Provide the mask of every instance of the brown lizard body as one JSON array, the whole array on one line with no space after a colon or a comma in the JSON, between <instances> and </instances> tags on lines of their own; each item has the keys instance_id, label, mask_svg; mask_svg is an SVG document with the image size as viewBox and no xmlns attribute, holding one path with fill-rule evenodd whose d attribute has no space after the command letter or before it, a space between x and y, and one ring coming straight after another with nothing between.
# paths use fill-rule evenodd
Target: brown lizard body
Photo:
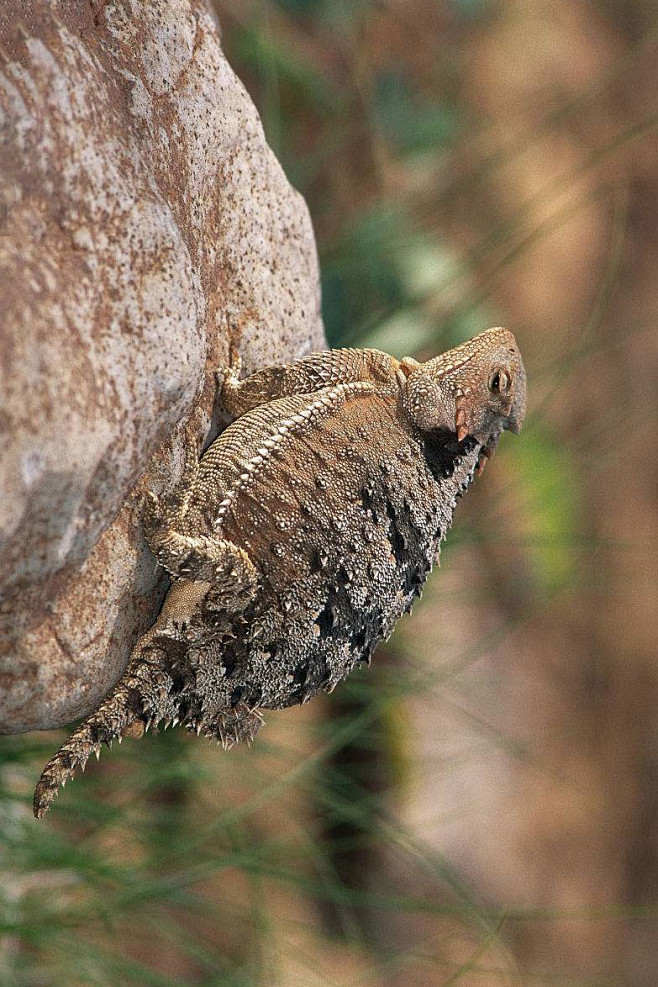
<instances>
[{"instance_id":1,"label":"brown lizard body","mask_svg":"<svg viewBox=\"0 0 658 987\"><path fill-rule=\"evenodd\" d=\"M336 350L318 353L290 365L267 368L240 382L235 367L222 373L224 403L236 418L199 460L191 456L177 490L165 503L151 495L145 514L145 533L150 546L173 580L158 620L136 644L122 680L46 765L35 793L35 815L45 814L58 789L101 745L152 722L171 721L229 745L253 737L262 721L260 709L277 709L307 701L320 690L331 690L391 632L400 616L410 609L436 559L459 497L494 450L503 429L519 431L525 412L525 372L513 335L504 329L492 329L425 364L393 358L377 350Z\"/></svg>"}]
</instances>

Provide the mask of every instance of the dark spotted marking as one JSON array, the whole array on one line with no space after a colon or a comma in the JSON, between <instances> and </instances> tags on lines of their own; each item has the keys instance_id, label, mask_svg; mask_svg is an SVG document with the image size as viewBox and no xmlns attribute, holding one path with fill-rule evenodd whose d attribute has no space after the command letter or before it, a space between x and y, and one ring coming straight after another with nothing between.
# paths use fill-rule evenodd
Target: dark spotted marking
<instances>
[{"instance_id":1,"label":"dark spotted marking","mask_svg":"<svg viewBox=\"0 0 658 987\"><path fill-rule=\"evenodd\" d=\"M335 621L335 614L330 601L328 601L315 619L315 623L319 629L321 640L331 636Z\"/></svg>"},{"instance_id":2,"label":"dark spotted marking","mask_svg":"<svg viewBox=\"0 0 658 987\"><path fill-rule=\"evenodd\" d=\"M309 563L309 569L312 574L322 571L327 561L327 557L317 548L312 551Z\"/></svg>"},{"instance_id":3,"label":"dark spotted marking","mask_svg":"<svg viewBox=\"0 0 658 987\"><path fill-rule=\"evenodd\" d=\"M298 664L294 670L292 676L293 683L296 685L304 685L308 679L309 673L309 666L304 664Z\"/></svg>"},{"instance_id":4,"label":"dark spotted marking","mask_svg":"<svg viewBox=\"0 0 658 987\"><path fill-rule=\"evenodd\" d=\"M246 686L237 686L231 691L230 702L231 708L235 708L244 698L247 694L248 691Z\"/></svg>"}]
</instances>

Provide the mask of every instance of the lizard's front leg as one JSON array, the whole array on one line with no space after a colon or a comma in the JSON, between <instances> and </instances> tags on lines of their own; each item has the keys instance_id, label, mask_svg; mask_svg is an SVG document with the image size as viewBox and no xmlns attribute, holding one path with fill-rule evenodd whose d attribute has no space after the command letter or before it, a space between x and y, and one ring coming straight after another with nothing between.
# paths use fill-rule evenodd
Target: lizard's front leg
<instances>
[{"instance_id":1,"label":"lizard's front leg","mask_svg":"<svg viewBox=\"0 0 658 987\"><path fill-rule=\"evenodd\" d=\"M234 357L230 366L219 371L217 375L223 402L230 413L237 417L255 408L280 398L303 394L311 394L333 385L362 381L369 381L384 386L395 387L395 372L399 362L383 352L373 349L351 349L347 348L318 352L291 364L285 364L264 368L242 380L239 376L241 364L239 358Z\"/></svg>"}]
</instances>

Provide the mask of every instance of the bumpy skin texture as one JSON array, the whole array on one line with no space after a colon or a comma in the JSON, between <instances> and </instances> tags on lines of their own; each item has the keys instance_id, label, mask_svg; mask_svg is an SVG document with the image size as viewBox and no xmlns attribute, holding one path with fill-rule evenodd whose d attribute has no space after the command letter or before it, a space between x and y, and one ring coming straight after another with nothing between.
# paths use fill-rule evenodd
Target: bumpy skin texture
<instances>
[{"instance_id":1,"label":"bumpy skin texture","mask_svg":"<svg viewBox=\"0 0 658 987\"><path fill-rule=\"evenodd\" d=\"M378 641L389 636L401 614L410 609L437 557L458 499L495 449L502 430L519 431L527 404L525 372L513 334L497 327L422 365L411 359L399 361L377 350L336 350L314 354L294 364L267 368L240 382L236 366L220 374L224 404L236 418L199 460L191 452L180 486L166 504L151 495L145 510L145 533L151 549L172 577L172 585L156 623L137 643L123 678L94 714L87 718L46 766L36 789L34 808L38 818L46 812L58 789L103 744L165 719L230 745L240 740L251 740L262 722L261 709L277 709L307 701L320 690L330 691L360 662L368 662Z\"/></svg>"}]
</instances>

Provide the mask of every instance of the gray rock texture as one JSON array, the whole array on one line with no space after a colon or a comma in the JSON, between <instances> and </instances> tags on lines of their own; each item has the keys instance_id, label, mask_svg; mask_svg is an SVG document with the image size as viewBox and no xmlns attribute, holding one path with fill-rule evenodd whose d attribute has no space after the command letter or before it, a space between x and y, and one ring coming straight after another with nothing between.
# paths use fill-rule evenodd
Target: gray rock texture
<instances>
[{"instance_id":1,"label":"gray rock texture","mask_svg":"<svg viewBox=\"0 0 658 987\"><path fill-rule=\"evenodd\" d=\"M121 675L134 641L155 617L166 587L144 543L139 526L139 494L149 484L161 492L179 477L183 441L208 441L216 428L214 367L226 362L230 344L237 345L247 371L264 364L292 359L324 346L315 247L308 212L267 146L255 107L221 52L217 23L203 0L119 0L74 4L64 0L5 0L0 11L0 731L14 732L55 727L88 713Z\"/></svg>"}]
</instances>

